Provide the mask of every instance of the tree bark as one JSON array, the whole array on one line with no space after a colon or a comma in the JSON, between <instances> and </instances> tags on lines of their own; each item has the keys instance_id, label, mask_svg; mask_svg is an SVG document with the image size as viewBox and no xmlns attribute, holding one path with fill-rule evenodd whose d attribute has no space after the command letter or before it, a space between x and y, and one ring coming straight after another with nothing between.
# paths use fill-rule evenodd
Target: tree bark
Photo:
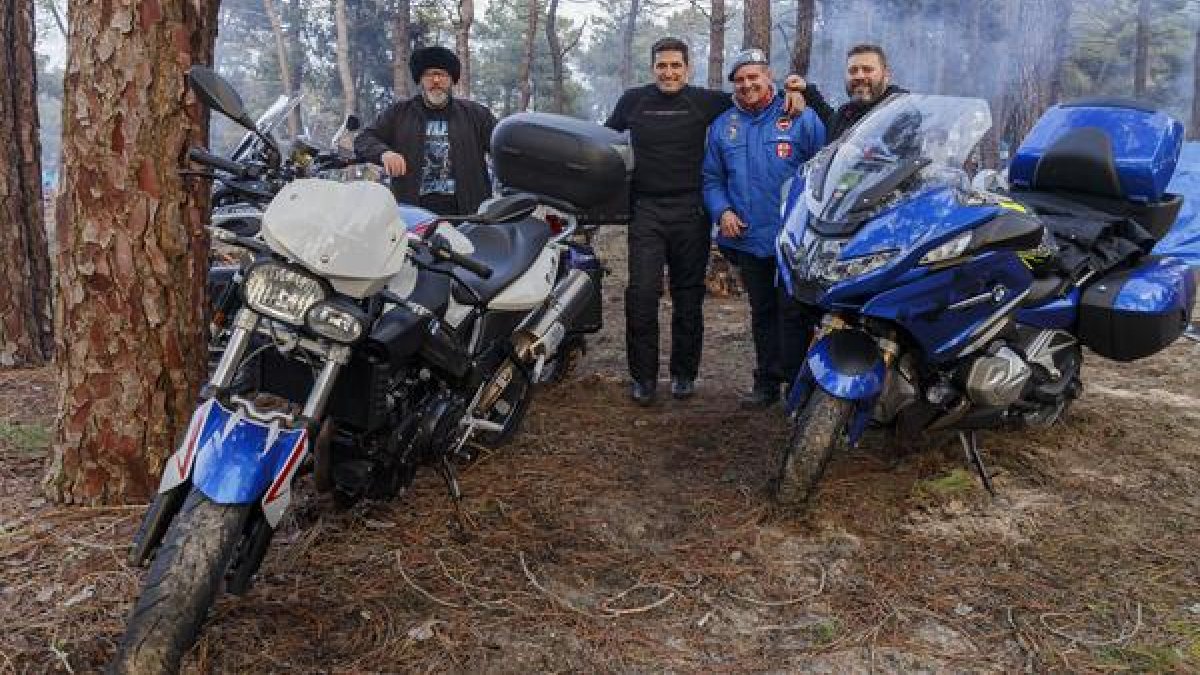
<instances>
[{"instance_id":1,"label":"tree bark","mask_svg":"<svg viewBox=\"0 0 1200 675\"><path fill-rule=\"evenodd\" d=\"M762 49L767 53L769 59L770 47L771 13L770 0L745 0L744 15L744 30L743 49L754 48Z\"/></svg>"},{"instance_id":2,"label":"tree bark","mask_svg":"<svg viewBox=\"0 0 1200 675\"><path fill-rule=\"evenodd\" d=\"M163 463L188 423L206 367L203 314L208 242L204 228L209 206L209 183L183 180L177 173L189 147L206 141L207 115L186 85L185 71L194 64L212 63L219 0L114 0L105 3L73 2L70 6L68 57L64 81L63 188L56 207L59 256L55 316L59 378L58 430L44 486L49 497L65 503L93 504L143 501L154 492Z\"/></svg>"},{"instance_id":3,"label":"tree bark","mask_svg":"<svg viewBox=\"0 0 1200 675\"><path fill-rule=\"evenodd\" d=\"M1189 123L1189 138L1193 140L1200 139L1200 25L1198 23L1195 34L1195 42L1193 54L1193 97L1191 105L1191 115Z\"/></svg>"},{"instance_id":4,"label":"tree bark","mask_svg":"<svg viewBox=\"0 0 1200 675\"><path fill-rule=\"evenodd\" d=\"M51 356L53 338L50 311L50 272L46 231L43 212L34 38L34 6L32 0L0 0L0 33L8 37L0 43L0 72L6 75L0 83L0 148L4 149L0 167L0 367L43 365Z\"/></svg>"},{"instance_id":5,"label":"tree bark","mask_svg":"<svg viewBox=\"0 0 1200 675\"><path fill-rule=\"evenodd\" d=\"M399 100L410 98L413 94L412 80L409 65L412 41L411 34L411 0L397 0L395 17L393 23L393 43L394 49L393 72L394 95Z\"/></svg>"},{"instance_id":6,"label":"tree bark","mask_svg":"<svg viewBox=\"0 0 1200 675\"><path fill-rule=\"evenodd\" d=\"M811 61L813 32L816 15L816 0L797 0L796 25L796 31L791 58L791 73L807 77Z\"/></svg>"},{"instance_id":7,"label":"tree bark","mask_svg":"<svg viewBox=\"0 0 1200 675\"><path fill-rule=\"evenodd\" d=\"M356 113L356 89L350 61L350 41L349 28L346 9L346 0L334 0L336 36L336 53L339 75L343 98L343 117Z\"/></svg>"},{"instance_id":8,"label":"tree bark","mask_svg":"<svg viewBox=\"0 0 1200 675\"><path fill-rule=\"evenodd\" d=\"M519 80L520 97L517 108L518 112L527 110L532 96L532 79L534 50L537 32L537 24L539 16L538 0L529 0L527 8L528 13L525 46L520 69Z\"/></svg>"},{"instance_id":9,"label":"tree bark","mask_svg":"<svg viewBox=\"0 0 1200 675\"><path fill-rule=\"evenodd\" d=\"M283 88L286 94L290 96L295 94L296 90L293 85L291 64L288 55L288 41L286 37L280 15L275 6L273 0L263 0L264 11L271 25L275 43ZM300 133L300 123L297 110L294 109L288 118L288 127L290 136L295 137Z\"/></svg>"},{"instance_id":10,"label":"tree bark","mask_svg":"<svg viewBox=\"0 0 1200 675\"><path fill-rule=\"evenodd\" d=\"M1050 66L1050 77L1047 87L1047 103L1051 105L1058 103L1062 96L1064 67L1069 56L1070 42L1070 28L1072 12L1072 3L1066 2L1059 2L1052 5L1052 62Z\"/></svg>"},{"instance_id":11,"label":"tree bark","mask_svg":"<svg viewBox=\"0 0 1200 675\"><path fill-rule=\"evenodd\" d=\"M728 20L725 4L725 0L711 0L707 84L710 89L719 90L723 88L724 82L724 57L726 24Z\"/></svg>"},{"instance_id":12,"label":"tree bark","mask_svg":"<svg viewBox=\"0 0 1200 675\"><path fill-rule=\"evenodd\" d=\"M1149 54L1151 9L1149 0L1139 0L1136 25L1134 75L1133 89L1135 98L1140 98L1146 96L1149 66Z\"/></svg>"},{"instance_id":13,"label":"tree bark","mask_svg":"<svg viewBox=\"0 0 1200 675\"><path fill-rule=\"evenodd\" d=\"M558 34L557 25L557 11L559 0L550 0L547 13L546 36L550 52L554 92L553 111L561 114L565 112L566 100L564 77L564 54Z\"/></svg>"},{"instance_id":14,"label":"tree bark","mask_svg":"<svg viewBox=\"0 0 1200 675\"><path fill-rule=\"evenodd\" d=\"M456 39L456 51L461 64L461 74L460 79L455 88L458 95L464 98L469 98L471 91L471 69L470 32L474 19L474 0L459 0L458 9L458 21L454 24Z\"/></svg>"},{"instance_id":15,"label":"tree bark","mask_svg":"<svg viewBox=\"0 0 1200 675\"><path fill-rule=\"evenodd\" d=\"M621 86L623 90L632 87L634 71L633 64L633 45L637 20L640 10L640 0L630 0L630 11L626 21L625 29L622 35L622 47L620 73Z\"/></svg>"}]
</instances>

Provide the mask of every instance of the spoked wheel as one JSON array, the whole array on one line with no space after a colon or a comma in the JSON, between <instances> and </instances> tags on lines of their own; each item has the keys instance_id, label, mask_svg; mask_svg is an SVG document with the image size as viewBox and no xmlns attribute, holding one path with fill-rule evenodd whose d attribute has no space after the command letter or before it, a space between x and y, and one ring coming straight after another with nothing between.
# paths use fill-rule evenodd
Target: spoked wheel
<instances>
[{"instance_id":1,"label":"spoked wheel","mask_svg":"<svg viewBox=\"0 0 1200 675\"><path fill-rule=\"evenodd\" d=\"M192 490L169 528L147 576L111 669L114 673L177 673L182 657L194 643L200 627L213 603L240 539L250 509L248 505L223 505L214 503L197 490Z\"/></svg>"},{"instance_id":2,"label":"spoked wheel","mask_svg":"<svg viewBox=\"0 0 1200 675\"><path fill-rule=\"evenodd\" d=\"M806 508L816 494L817 486L835 449L840 445L854 407L853 402L834 397L817 387L809 397L795 424L788 444L783 453L781 465L773 486L773 496L779 505L799 509Z\"/></svg>"}]
</instances>

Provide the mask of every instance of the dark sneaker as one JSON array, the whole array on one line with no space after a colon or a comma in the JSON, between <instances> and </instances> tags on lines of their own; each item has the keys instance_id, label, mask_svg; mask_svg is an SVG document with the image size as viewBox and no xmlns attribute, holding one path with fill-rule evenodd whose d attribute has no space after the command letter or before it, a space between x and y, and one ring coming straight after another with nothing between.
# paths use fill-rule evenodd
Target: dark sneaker
<instances>
[{"instance_id":1,"label":"dark sneaker","mask_svg":"<svg viewBox=\"0 0 1200 675\"><path fill-rule=\"evenodd\" d=\"M641 405L646 406L652 404L655 398L655 385L652 383L635 381L631 385L630 392L630 396L633 401Z\"/></svg>"},{"instance_id":2,"label":"dark sneaker","mask_svg":"<svg viewBox=\"0 0 1200 675\"><path fill-rule=\"evenodd\" d=\"M695 393L695 380L679 378L672 378L671 387L672 396L676 399L686 399L692 397Z\"/></svg>"},{"instance_id":3,"label":"dark sneaker","mask_svg":"<svg viewBox=\"0 0 1200 675\"><path fill-rule=\"evenodd\" d=\"M751 391L744 395L739 400L739 404L742 409L765 409L775 404L779 399L779 391L778 387L755 387Z\"/></svg>"}]
</instances>

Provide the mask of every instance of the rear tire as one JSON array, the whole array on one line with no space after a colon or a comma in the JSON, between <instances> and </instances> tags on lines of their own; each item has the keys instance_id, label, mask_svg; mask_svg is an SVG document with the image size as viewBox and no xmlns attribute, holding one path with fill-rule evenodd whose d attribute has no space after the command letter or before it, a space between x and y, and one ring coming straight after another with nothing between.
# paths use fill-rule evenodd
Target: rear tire
<instances>
[{"instance_id":1,"label":"rear tire","mask_svg":"<svg viewBox=\"0 0 1200 675\"><path fill-rule=\"evenodd\" d=\"M835 449L843 436L854 406L853 402L834 397L818 387L813 391L796 421L787 446L784 450L778 474L773 484L773 495L776 502L782 506L798 509L805 509L816 494L818 484Z\"/></svg>"},{"instance_id":2,"label":"rear tire","mask_svg":"<svg viewBox=\"0 0 1200 675\"><path fill-rule=\"evenodd\" d=\"M240 538L250 509L249 505L219 505L193 489L169 528L147 576L113 663L112 673L177 673L182 656L191 648L214 600Z\"/></svg>"}]
</instances>

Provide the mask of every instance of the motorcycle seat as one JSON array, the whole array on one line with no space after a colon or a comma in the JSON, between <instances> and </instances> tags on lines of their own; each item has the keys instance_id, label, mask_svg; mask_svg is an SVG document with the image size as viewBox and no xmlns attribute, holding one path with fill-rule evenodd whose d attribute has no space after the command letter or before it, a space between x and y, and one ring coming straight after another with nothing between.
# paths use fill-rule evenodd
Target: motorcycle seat
<instances>
[{"instance_id":1,"label":"motorcycle seat","mask_svg":"<svg viewBox=\"0 0 1200 675\"><path fill-rule=\"evenodd\" d=\"M539 219L527 218L519 221L493 224L466 223L458 229L471 243L474 249L470 257L490 267L493 275L487 279L483 279L464 269L458 272L459 279L474 292L475 296L457 284L453 290L455 300L465 304L486 304L526 271L532 265L552 236L549 226Z\"/></svg>"}]
</instances>

